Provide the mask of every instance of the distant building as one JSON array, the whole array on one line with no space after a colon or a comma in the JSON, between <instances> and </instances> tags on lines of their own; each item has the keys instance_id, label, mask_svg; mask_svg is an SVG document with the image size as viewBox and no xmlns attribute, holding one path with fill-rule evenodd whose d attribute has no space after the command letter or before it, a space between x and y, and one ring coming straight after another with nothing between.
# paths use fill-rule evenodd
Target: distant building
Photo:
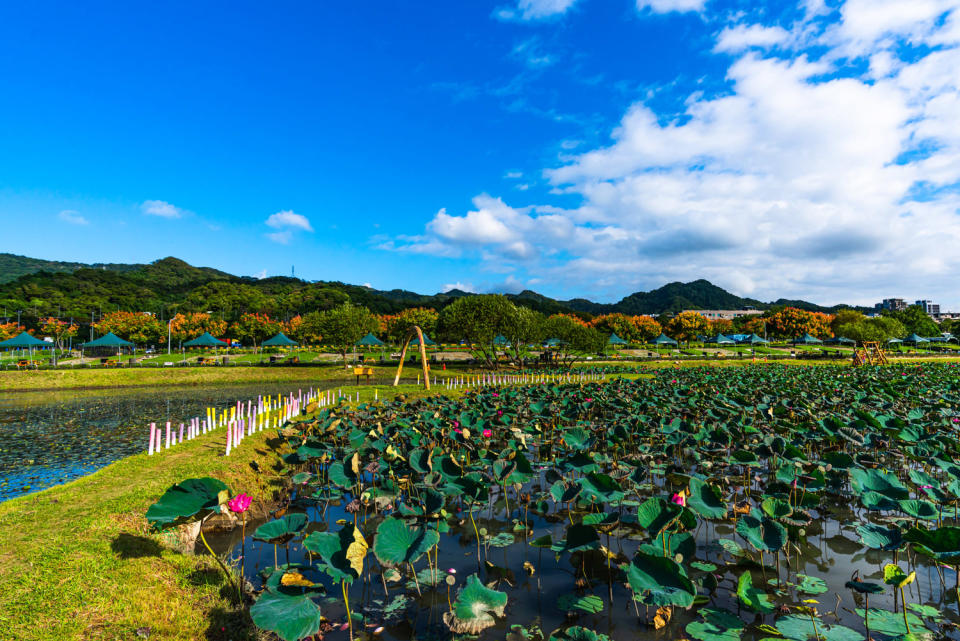
<instances>
[{"instance_id":1,"label":"distant building","mask_svg":"<svg viewBox=\"0 0 960 641\"><path fill-rule=\"evenodd\" d=\"M693 311L705 317L710 320L732 320L739 317L746 316L760 315L764 312L760 310L749 308L750 309L730 310L684 310L684 312Z\"/></svg>"},{"instance_id":2,"label":"distant building","mask_svg":"<svg viewBox=\"0 0 960 641\"><path fill-rule=\"evenodd\" d=\"M940 305L928 300L918 300L914 305L921 307L926 314L934 316L939 316L941 312L940 311Z\"/></svg>"},{"instance_id":3,"label":"distant building","mask_svg":"<svg viewBox=\"0 0 960 641\"><path fill-rule=\"evenodd\" d=\"M876 304L875 307L878 310L903 311L907 308L907 304L905 300L901 298L888 298L890 299L885 299L880 303Z\"/></svg>"}]
</instances>

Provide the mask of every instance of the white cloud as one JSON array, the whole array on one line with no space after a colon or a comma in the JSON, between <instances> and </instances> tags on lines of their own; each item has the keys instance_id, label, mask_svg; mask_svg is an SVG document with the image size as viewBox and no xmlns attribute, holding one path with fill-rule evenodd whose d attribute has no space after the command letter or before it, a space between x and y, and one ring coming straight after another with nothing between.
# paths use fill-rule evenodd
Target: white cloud
<instances>
[{"instance_id":1,"label":"white cloud","mask_svg":"<svg viewBox=\"0 0 960 641\"><path fill-rule=\"evenodd\" d=\"M659 286L668 281L706 278L737 293L765 299L802 297L822 303L869 303L892 295L936 297L947 307L960 307L960 297L952 290L953 275L960 272L960 257L948 249L960 245L960 13L957 0L907 3L884 0L851 0L831 14L821 2L806 0L799 22L781 27L753 24L737 13L717 35L716 50L736 55L727 72L728 90L719 95L691 94L681 115L662 114L642 100L628 107L606 146L561 153L559 163L543 172L556 194L581 200L579 205L568 209L539 205L516 207L488 194L475 197L472 210L456 215L441 209L428 224L424 235L390 248L413 252L429 246L438 255L477 256L484 270L539 279L557 289L599 297ZM703 8L703 2L638 2L656 11Z\"/></svg>"},{"instance_id":2,"label":"white cloud","mask_svg":"<svg viewBox=\"0 0 960 641\"><path fill-rule=\"evenodd\" d=\"M77 211L73 210L63 210L58 215L58 219L64 222L75 225L88 225L89 221Z\"/></svg>"},{"instance_id":3,"label":"white cloud","mask_svg":"<svg viewBox=\"0 0 960 641\"><path fill-rule=\"evenodd\" d=\"M741 25L724 28L718 36L714 51L732 53L739 52L752 47L766 48L785 43L788 39L789 33L781 27L766 27L759 25Z\"/></svg>"},{"instance_id":4,"label":"white cloud","mask_svg":"<svg viewBox=\"0 0 960 641\"><path fill-rule=\"evenodd\" d=\"M523 177L523 172L517 171L510 171L505 173L504 178L514 180L519 179Z\"/></svg>"},{"instance_id":5,"label":"white cloud","mask_svg":"<svg viewBox=\"0 0 960 641\"><path fill-rule=\"evenodd\" d=\"M263 279L267 277L267 271L268 270L264 269L254 274L253 277L259 279Z\"/></svg>"},{"instance_id":6,"label":"white cloud","mask_svg":"<svg viewBox=\"0 0 960 641\"><path fill-rule=\"evenodd\" d=\"M518 0L515 6L498 8L493 15L502 20L514 20L529 21L540 20L557 17L564 14L574 5L577 0Z\"/></svg>"},{"instance_id":7,"label":"white cloud","mask_svg":"<svg viewBox=\"0 0 960 641\"><path fill-rule=\"evenodd\" d=\"M515 58L521 61L528 67L532 69L541 69L553 65L556 61L555 57L543 51L540 39L536 37L531 37L516 44L510 54Z\"/></svg>"},{"instance_id":8,"label":"white cloud","mask_svg":"<svg viewBox=\"0 0 960 641\"><path fill-rule=\"evenodd\" d=\"M706 0L636 0L637 9L642 11L648 8L655 13L684 12L697 11L701 11L706 3Z\"/></svg>"},{"instance_id":9,"label":"white cloud","mask_svg":"<svg viewBox=\"0 0 960 641\"><path fill-rule=\"evenodd\" d=\"M309 220L304 216L296 213L291 210L284 210L271 215L265 222L270 227L277 229L298 229L311 232L314 231Z\"/></svg>"},{"instance_id":10,"label":"white cloud","mask_svg":"<svg viewBox=\"0 0 960 641\"><path fill-rule=\"evenodd\" d=\"M141 205L142 212L146 215L156 216L170 219L181 218L187 211L165 201L159 200L146 200Z\"/></svg>"}]
</instances>

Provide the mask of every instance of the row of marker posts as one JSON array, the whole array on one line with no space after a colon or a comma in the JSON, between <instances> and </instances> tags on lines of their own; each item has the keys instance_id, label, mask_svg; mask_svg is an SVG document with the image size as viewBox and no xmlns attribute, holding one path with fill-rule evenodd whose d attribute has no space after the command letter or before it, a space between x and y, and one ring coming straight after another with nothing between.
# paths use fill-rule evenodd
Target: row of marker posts
<instances>
[{"instance_id":1,"label":"row of marker posts","mask_svg":"<svg viewBox=\"0 0 960 641\"><path fill-rule=\"evenodd\" d=\"M148 454L152 455L217 429L224 428L226 432L226 455L236 448L244 438L264 429L279 428L291 418L300 414L302 409L315 402L321 408L344 402L360 402L360 392L344 394L342 389L321 391L310 388L305 395L302 389L288 395L259 396L257 400L239 401L235 405L222 409L207 407L205 418L195 417L177 426L167 420L164 429L152 421L149 426L149 439ZM469 375L445 377L442 382L444 389L466 389L515 384L575 383L603 380L604 375L596 373L577 373L570 372L559 374L543 374L535 373L515 375L493 374ZM433 385L441 384L440 379L434 377ZM374 400L378 400L378 390L374 388Z\"/></svg>"}]
</instances>

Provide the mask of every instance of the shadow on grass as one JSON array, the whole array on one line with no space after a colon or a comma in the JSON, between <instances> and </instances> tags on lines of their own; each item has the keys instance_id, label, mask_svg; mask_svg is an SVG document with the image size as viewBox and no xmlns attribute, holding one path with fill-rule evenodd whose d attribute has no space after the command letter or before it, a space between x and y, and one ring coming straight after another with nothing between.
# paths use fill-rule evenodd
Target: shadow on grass
<instances>
[{"instance_id":1,"label":"shadow on grass","mask_svg":"<svg viewBox=\"0 0 960 641\"><path fill-rule=\"evenodd\" d=\"M206 631L204 638L210 641L254 641L263 638L252 621L248 610L229 610L217 607L209 613L209 626Z\"/></svg>"},{"instance_id":2,"label":"shadow on grass","mask_svg":"<svg viewBox=\"0 0 960 641\"><path fill-rule=\"evenodd\" d=\"M157 557L161 556L161 547L154 539L133 535L126 533L121 533L111 541L111 549L115 553L122 559L142 558L143 557L153 556Z\"/></svg>"}]
</instances>

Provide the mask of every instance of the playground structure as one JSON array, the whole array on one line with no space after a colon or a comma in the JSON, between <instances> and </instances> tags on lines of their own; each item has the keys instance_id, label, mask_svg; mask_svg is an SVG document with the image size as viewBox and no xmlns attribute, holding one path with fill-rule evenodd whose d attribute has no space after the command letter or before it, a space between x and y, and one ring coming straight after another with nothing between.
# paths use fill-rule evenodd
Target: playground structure
<instances>
[{"instance_id":1,"label":"playground structure","mask_svg":"<svg viewBox=\"0 0 960 641\"><path fill-rule=\"evenodd\" d=\"M864 341L860 347L854 349L853 366L856 367L867 365L881 365L888 364L889 362L880 342L870 341Z\"/></svg>"},{"instance_id":2,"label":"playground structure","mask_svg":"<svg viewBox=\"0 0 960 641\"><path fill-rule=\"evenodd\" d=\"M424 385L426 390L430 389L429 367L428 365L423 332L420 327L415 325L410 328L404 341L400 356L399 363L393 386L398 386L399 384L409 344L415 335L417 336L423 372L423 377Z\"/></svg>"}]
</instances>

